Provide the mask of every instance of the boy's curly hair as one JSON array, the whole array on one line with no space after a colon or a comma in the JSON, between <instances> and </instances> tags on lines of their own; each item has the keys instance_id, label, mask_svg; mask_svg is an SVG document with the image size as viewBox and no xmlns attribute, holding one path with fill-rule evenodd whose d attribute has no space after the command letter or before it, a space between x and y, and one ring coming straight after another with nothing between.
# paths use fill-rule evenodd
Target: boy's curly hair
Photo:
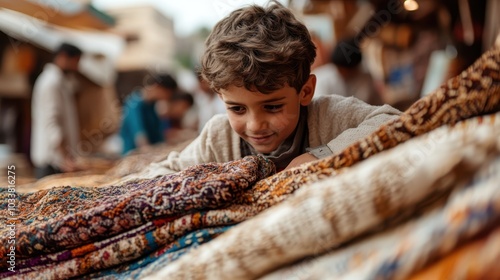
<instances>
[{"instance_id":1,"label":"boy's curly hair","mask_svg":"<svg viewBox=\"0 0 500 280\"><path fill-rule=\"evenodd\" d=\"M312 64L316 55L315 48L308 30L301 22L297 20L290 10L274 0L267 8L254 5L236 10L217 24L206 41L206 50L202 58L201 67L201 74L215 91L226 88L231 85L238 86L243 86L248 90L269 93L279 89L286 85L293 87L299 92L309 77Z\"/></svg>"}]
</instances>

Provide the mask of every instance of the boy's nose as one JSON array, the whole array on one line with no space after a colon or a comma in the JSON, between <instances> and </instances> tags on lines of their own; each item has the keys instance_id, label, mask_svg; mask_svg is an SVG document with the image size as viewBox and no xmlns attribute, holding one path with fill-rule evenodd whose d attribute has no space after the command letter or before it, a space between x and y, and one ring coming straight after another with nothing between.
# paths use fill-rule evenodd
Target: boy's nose
<instances>
[{"instance_id":1,"label":"boy's nose","mask_svg":"<svg viewBox=\"0 0 500 280\"><path fill-rule=\"evenodd\" d=\"M255 114L248 119L247 120L247 130L251 132L258 132L266 128L265 126L266 122L264 118L261 116L257 116L259 115Z\"/></svg>"}]
</instances>

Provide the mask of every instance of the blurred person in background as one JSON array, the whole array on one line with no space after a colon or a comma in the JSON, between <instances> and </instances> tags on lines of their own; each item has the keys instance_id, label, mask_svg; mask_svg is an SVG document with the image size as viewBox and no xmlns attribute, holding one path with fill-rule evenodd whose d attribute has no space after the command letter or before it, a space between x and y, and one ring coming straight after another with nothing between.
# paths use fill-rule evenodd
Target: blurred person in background
<instances>
[{"instance_id":1,"label":"blurred person in background","mask_svg":"<svg viewBox=\"0 0 500 280\"><path fill-rule=\"evenodd\" d=\"M329 62L314 69L313 72L317 77L315 97L326 95L335 94L347 97L352 96L372 105L383 105L382 99L376 90L371 75L363 69L361 64L362 60L362 53L359 44L355 38L349 38L341 41L337 44L331 54Z\"/></svg>"},{"instance_id":2,"label":"blurred person in background","mask_svg":"<svg viewBox=\"0 0 500 280\"><path fill-rule=\"evenodd\" d=\"M176 144L190 139L194 139L198 135L197 127L198 121L197 123L196 115L192 116L192 109L194 106L194 98L192 94L185 92L178 92L172 96L172 97L169 101L165 103L166 107L161 117L165 123L164 127L165 139L168 144Z\"/></svg>"},{"instance_id":3,"label":"blurred person in background","mask_svg":"<svg viewBox=\"0 0 500 280\"><path fill-rule=\"evenodd\" d=\"M199 88L195 93L195 99L196 109L198 113L198 132L200 132L208 121L216 114L226 114L226 107L224 103L214 90L212 90L206 81L202 78L200 73L197 73L198 80L199 84Z\"/></svg>"},{"instance_id":4,"label":"blurred person in background","mask_svg":"<svg viewBox=\"0 0 500 280\"><path fill-rule=\"evenodd\" d=\"M126 100L123 109L123 115L120 133L123 143L123 147L122 154L124 155L135 149L147 150L153 144L164 142L164 137L162 123L156 109L156 103L159 101L166 101L170 100L177 90L177 82L170 74L160 74L158 75L152 75L148 78L144 87L132 92Z\"/></svg>"},{"instance_id":5,"label":"blurred person in background","mask_svg":"<svg viewBox=\"0 0 500 280\"><path fill-rule=\"evenodd\" d=\"M79 139L79 125L75 99L77 84L74 73L77 72L82 52L78 47L68 43L62 43L56 51L52 63L46 64L42 72L38 77L34 85L32 100L32 125L31 148L31 158L35 171L35 175L37 179L53 174L64 172L71 172L79 169L76 163L76 149Z\"/></svg>"}]
</instances>

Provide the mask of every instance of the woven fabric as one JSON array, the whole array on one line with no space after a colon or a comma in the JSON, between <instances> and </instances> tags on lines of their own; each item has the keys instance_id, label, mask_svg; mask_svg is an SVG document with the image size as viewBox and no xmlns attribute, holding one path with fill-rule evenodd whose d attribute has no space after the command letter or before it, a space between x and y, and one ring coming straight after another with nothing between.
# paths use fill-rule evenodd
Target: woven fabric
<instances>
[{"instance_id":1,"label":"woven fabric","mask_svg":"<svg viewBox=\"0 0 500 280\"><path fill-rule=\"evenodd\" d=\"M146 279L252 279L283 265L324 252L356 237L396 216L404 210L414 208L418 203L435 194L445 192L465 182L468 177L479 169L488 157L498 153L497 140L500 136L500 114L468 120L453 128L446 126L414 139L382 154L375 156L352 167L348 170L336 176L322 180L298 191L282 203L230 230L219 238L198 248Z\"/></svg>"},{"instance_id":2,"label":"woven fabric","mask_svg":"<svg viewBox=\"0 0 500 280\"><path fill-rule=\"evenodd\" d=\"M108 279L138 279L143 273L150 273L170 263L178 258L185 253L201 244L209 241L227 230L231 226L213 228L209 227L191 232L162 246L156 246L155 242L150 242L149 254L145 254L140 258L135 257L132 262L128 261L130 257L137 254L137 241L122 239L121 244L100 251L92 256L86 255L85 258L74 258L65 262L54 263L42 266L19 269L17 273L8 279L66 279L76 277L80 278L93 279L99 278ZM109 265L113 258L118 265L110 269L105 269L104 266ZM151 240L156 239L152 234L146 238ZM113 250L120 249L120 254L116 254ZM84 276L86 273L98 271ZM92 265L96 267L89 267ZM0 277L4 279L1 274Z\"/></svg>"},{"instance_id":3,"label":"woven fabric","mask_svg":"<svg viewBox=\"0 0 500 280\"><path fill-rule=\"evenodd\" d=\"M142 226L104 240L81 246L70 250L66 250L56 253L43 255L16 262L17 271L14 276L24 279L30 279L39 274L43 275L47 279L79 277L86 274L109 269L113 267L133 262L134 266L124 265L131 270L137 269L153 261L152 256L160 257L167 248L174 246L178 239L188 238L192 231L200 231L222 226L226 229L229 225L233 225L246 219L256 214L251 207L232 207L225 209L204 211L186 215L178 219L166 218L161 218L147 223ZM109 273L118 277L125 272L121 270L114 273L112 269ZM185 250L177 251L173 254L176 258L189 248ZM0 278L14 274L13 273L0 273ZM198 240L198 244L208 241L208 239ZM155 263L163 264L161 260Z\"/></svg>"},{"instance_id":4,"label":"woven fabric","mask_svg":"<svg viewBox=\"0 0 500 280\"><path fill-rule=\"evenodd\" d=\"M92 279L98 278L115 279L139 279L145 275L150 274L164 267L177 259L182 255L198 246L211 240L228 230L232 226L225 226L227 227L206 228L192 232L186 235L172 243L165 246L146 257L139 260L139 261L123 265L117 268L86 276L85 278Z\"/></svg>"},{"instance_id":5,"label":"woven fabric","mask_svg":"<svg viewBox=\"0 0 500 280\"><path fill-rule=\"evenodd\" d=\"M500 279L500 268L497 261L500 259L500 229L497 225L497 228L483 237L477 239L462 246L450 254L435 262L408 278L411 280L425 280L430 279L437 280L460 279Z\"/></svg>"},{"instance_id":6,"label":"woven fabric","mask_svg":"<svg viewBox=\"0 0 500 280\"><path fill-rule=\"evenodd\" d=\"M157 218L175 217L208 209L223 208L242 193L245 189L274 172L274 165L263 158L250 156L238 161L221 164L214 163L195 166L178 173L150 180L137 181L119 185L99 188L60 187L27 194L18 194L17 203L17 212L13 213L16 219L16 256L20 259L69 249L101 240L143 225ZM7 202L8 194L7 189L0 189L0 222L5 223L10 215ZM7 244L7 229L3 227L0 231L0 242ZM0 247L0 255L6 255L6 247ZM0 268L6 265L3 261Z\"/></svg>"},{"instance_id":7,"label":"woven fabric","mask_svg":"<svg viewBox=\"0 0 500 280\"><path fill-rule=\"evenodd\" d=\"M295 278L308 279L407 279L416 271L453 251L460 246L467 243L475 236L489 230L493 226L497 227L500 220L500 189L498 185L500 178L500 158L498 154L493 162L486 160L471 182L457 189L442 206L430 210L421 217L408 222L391 230L382 232L374 236L321 256L315 256L304 262L297 265L279 270L262 278L266 280ZM476 245L471 256L475 260L461 266L459 259L448 267L445 279L497 279L495 278L476 278L472 276L485 276L495 270L488 270L498 263L498 257L500 253L500 247L496 246L488 248ZM488 238L483 241L492 245L498 245L498 230L491 232ZM423 279L440 279L437 277L424 277ZM466 255L461 255L462 260L468 259Z\"/></svg>"}]
</instances>

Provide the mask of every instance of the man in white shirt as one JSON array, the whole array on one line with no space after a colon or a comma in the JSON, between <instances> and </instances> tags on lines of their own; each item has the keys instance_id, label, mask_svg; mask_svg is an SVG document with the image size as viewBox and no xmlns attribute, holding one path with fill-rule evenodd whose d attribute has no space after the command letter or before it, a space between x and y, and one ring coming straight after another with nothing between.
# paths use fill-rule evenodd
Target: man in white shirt
<instances>
[{"instance_id":1,"label":"man in white shirt","mask_svg":"<svg viewBox=\"0 0 500 280\"><path fill-rule=\"evenodd\" d=\"M35 168L35 176L39 179L45 176L57 173L75 171L76 167L74 158L79 139L79 125L74 95L76 90L76 80L72 73L77 71L82 52L78 47L64 42L57 50L52 63L46 64L43 71L38 77L34 86L32 100L32 116L31 159Z\"/></svg>"}]
</instances>

